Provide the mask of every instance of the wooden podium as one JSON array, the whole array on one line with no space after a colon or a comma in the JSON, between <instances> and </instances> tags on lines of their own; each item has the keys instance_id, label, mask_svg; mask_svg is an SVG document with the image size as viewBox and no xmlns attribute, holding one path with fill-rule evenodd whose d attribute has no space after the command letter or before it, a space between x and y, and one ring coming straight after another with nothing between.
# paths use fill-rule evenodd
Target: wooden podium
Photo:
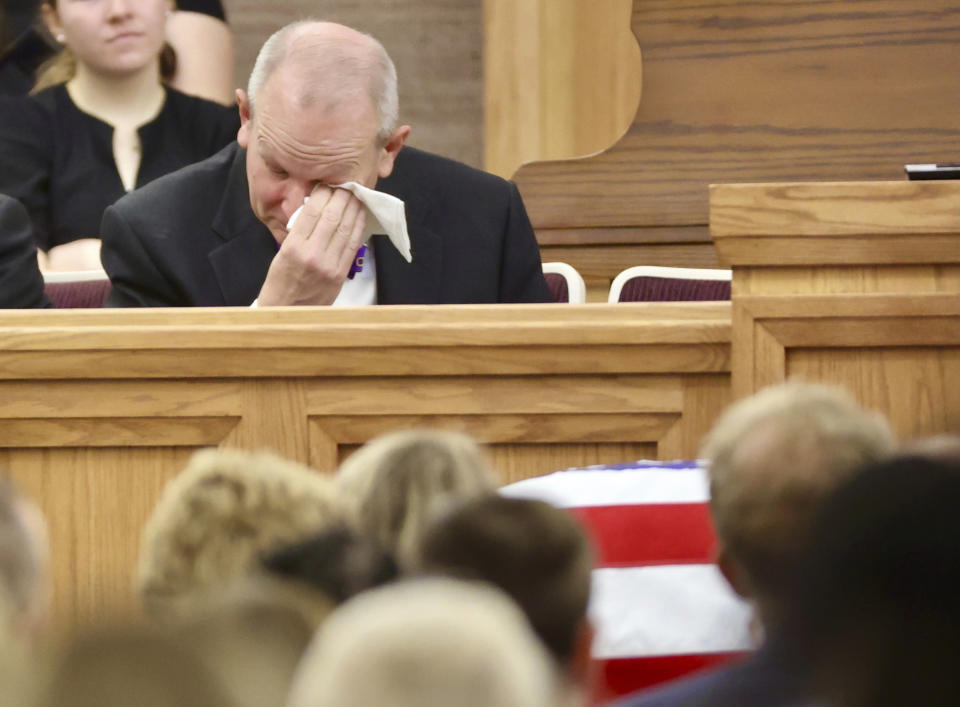
<instances>
[{"instance_id":1,"label":"wooden podium","mask_svg":"<svg viewBox=\"0 0 960 707\"><path fill-rule=\"evenodd\" d=\"M207 446L267 447L328 472L356 447L379 433L413 425L461 429L488 445L504 483L572 466L647 458L691 458L716 415L730 400L730 303L709 304L386 307L351 309L48 311L0 312L0 465L23 491L40 502L50 522L57 622L84 624L135 607L132 575L142 527L165 482L179 471L196 448Z\"/></svg>"},{"instance_id":2,"label":"wooden podium","mask_svg":"<svg viewBox=\"0 0 960 707\"><path fill-rule=\"evenodd\" d=\"M885 413L903 439L946 432L960 433L960 183L947 181L911 182L886 182L759 184L719 185L710 189L710 226L721 262L733 267L733 393L738 398L790 376L842 385L852 391L862 403Z\"/></svg>"}]
</instances>

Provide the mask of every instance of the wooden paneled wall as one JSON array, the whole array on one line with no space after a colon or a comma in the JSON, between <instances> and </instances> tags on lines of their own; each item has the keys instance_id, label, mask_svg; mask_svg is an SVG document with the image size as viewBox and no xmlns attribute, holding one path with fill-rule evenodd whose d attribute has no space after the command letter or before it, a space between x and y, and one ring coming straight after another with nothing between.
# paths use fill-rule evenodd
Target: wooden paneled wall
<instances>
[{"instance_id":1,"label":"wooden paneled wall","mask_svg":"<svg viewBox=\"0 0 960 707\"><path fill-rule=\"evenodd\" d=\"M523 163L587 155L608 148L627 130L637 108L641 89L640 50L629 26L632 0L484 0L484 168L508 179Z\"/></svg>"},{"instance_id":2,"label":"wooden paneled wall","mask_svg":"<svg viewBox=\"0 0 960 707\"><path fill-rule=\"evenodd\" d=\"M608 288L612 278L625 267L639 264L713 268L719 263L707 229L707 185L726 182L902 180L904 163L954 161L960 141L960 0L767 0L760 2L681 0L633 0L632 27L643 54L643 93L635 118L626 135L611 148L593 157L525 165L515 176L545 258L574 264L587 281L588 294Z\"/></svg>"},{"instance_id":3,"label":"wooden paneled wall","mask_svg":"<svg viewBox=\"0 0 960 707\"><path fill-rule=\"evenodd\" d=\"M400 119L414 127L409 144L480 167L482 159L483 121L482 80L482 0L343 0L269 0L224 0L236 40L236 82L244 86L258 50L270 33L291 21L308 17L337 21L372 34L382 42L397 66L400 98Z\"/></svg>"},{"instance_id":4,"label":"wooden paneled wall","mask_svg":"<svg viewBox=\"0 0 960 707\"><path fill-rule=\"evenodd\" d=\"M0 312L0 465L29 496L38 500L50 521L57 623L86 624L135 607L132 574L142 528L165 482L182 469L191 452L202 446L265 447L329 473L357 446L384 432L412 426L458 428L490 446L495 466L503 483L568 467L645 458L688 458L695 455L701 439L729 398L729 303L643 305L502 305L490 306L333 308Z\"/></svg>"}]
</instances>

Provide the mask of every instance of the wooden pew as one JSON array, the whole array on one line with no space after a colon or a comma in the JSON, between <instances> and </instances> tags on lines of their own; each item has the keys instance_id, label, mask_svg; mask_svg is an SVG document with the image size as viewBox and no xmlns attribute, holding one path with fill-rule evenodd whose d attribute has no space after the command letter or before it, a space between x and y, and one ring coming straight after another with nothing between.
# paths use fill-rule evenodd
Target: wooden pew
<instances>
[{"instance_id":1,"label":"wooden pew","mask_svg":"<svg viewBox=\"0 0 960 707\"><path fill-rule=\"evenodd\" d=\"M179 471L196 448L207 446L268 447L327 472L361 443L382 432L413 425L449 427L466 431L488 445L504 483L572 466L647 458L690 458L730 394L730 303L709 304L390 307L361 309L187 310L0 312L0 465L23 491L40 502L51 523L56 621L65 625L87 624L135 607L132 575L141 529L165 482Z\"/></svg>"},{"instance_id":2,"label":"wooden pew","mask_svg":"<svg viewBox=\"0 0 960 707\"><path fill-rule=\"evenodd\" d=\"M960 0L857 0L738 2L703 3L698 0L633 0L632 28L642 51L643 92L634 121L622 139L603 153L582 159L528 164L515 174L546 260L566 261L578 269L588 282L588 301L600 301L614 275L629 265L716 266L716 255L708 233L708 184L728 182L899 179L905 163L955 161L960 140Z\"/></svg>"},{"instance_id":3,"label":"wooden pew","mask_svg":"<svg viewBox=\"0 0 960 707\"><path fill-rule=\"evenodd\" d=\"M862 403L885 413L903 438L960 432L960 181L901 182L807 183L719 185L711 188L710 227L722 261L733 268L733 385L736 398L791 376L841 385L853 392Z\"/></svg>"}]
</instances>

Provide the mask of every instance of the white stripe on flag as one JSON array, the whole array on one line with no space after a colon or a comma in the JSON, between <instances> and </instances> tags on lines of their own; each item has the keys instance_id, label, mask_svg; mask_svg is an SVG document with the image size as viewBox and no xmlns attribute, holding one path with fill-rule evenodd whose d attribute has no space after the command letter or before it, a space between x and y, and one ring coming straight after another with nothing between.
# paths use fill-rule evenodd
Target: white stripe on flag
<instances>
[{"instance_id":1,"label":"white stripe on flag","mask_svg":"<svg viewBox=\"0 0 960 707\"><path fill-rule=\"evenodd\" d=\"M686 503L706 503L709 499L709 485L705 470L701 468L677 469L645 468L621 470L573 470L559 472L523 480L501 488L500 492L509 497L542 500L561 508L620 505Z\"/></svg>"},{"instance_id":2,"label":"white stripe on flag","mask_svg":"<svg viewBox=\"0 0 960 707\"><path fill-rule=\"evenodd\" d=\"M752 648L749 630L750 607L735 594L714 565L666 565L660 566L593 570L589 613L597 631L592 653L598 658L618 658L663 655L707 653L748 650Z\"/></svg>"}]
</instances>

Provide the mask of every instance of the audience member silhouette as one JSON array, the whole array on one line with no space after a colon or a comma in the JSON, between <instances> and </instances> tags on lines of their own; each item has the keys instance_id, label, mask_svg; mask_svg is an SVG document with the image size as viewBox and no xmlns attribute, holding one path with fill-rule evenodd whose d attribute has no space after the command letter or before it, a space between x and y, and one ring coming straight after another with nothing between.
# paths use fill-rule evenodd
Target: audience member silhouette
<instances>
[{"instance_id":1,"label":"audience member silhouette","mask_svg":"<svg viewBox=\"0 0 960 707\"><path fill-rule=\"evenodd\" d=\"M567 687L580 692L589 685L593 631L587 616L593 560L593 552L583 529L568 512L539 501L515 499L492 495L471 500L452 510L426 530L420 547L419 569L424 572L488 582L507 593L523 610L534 630L557 662Z\"/></svg>"},{"instance_id":2,"label":"audience member silhouette","mask_svg":"<svg viewBox=\"0 0 960 707\"><path fill-rule=\"evenodd\" d=\"M416 553L422 533L431 520L450 505L467 499L492 493L495 488L493 472L484 454L471 438L461 433L436 430L408 430L385 435L370 441L345 460L336 474L335 482L360 531L370 536L395 555L401 566L409 565Z\"/></svg>"},{"instance_id":3,"label":"audience member silhouette","mask_svg":"<svg viewBox=\"0 0 960 707\"><path fill-rule=\"evenodd\" d=\"M139 557L138 584L147 611L158 616L181 615L209 600L209 595L223 592L226 585L256 568L261 556L283 546L308 538L329 527L340 525L345 518L329 477L266 452L252 454L237 450L213 449L195 453L185 471L168 483L145 528Z\"/></svg>"},{"instance_id":4,"label":"audience member silhouette","mask_svg":"<svg viewBox=\"0 0 960 707\"><path fill-rule=\"evenodd\" d=\"M553 667L547 653L530 629L522 613L505 595L489 586L473 585L450 579L434 578L397 583L365 592L347 602L327 619L304 657L292 687L288 707L524 707L555 707Z\"/></svg>"},{"instance_id":5,"label":"audience member silhouette","mask_svg":"<svg viewBox=\"0 0 960 707\"><path fill-rule=\"evenodd\" d=\"M701 454L709 464L711 510L718 536L718 566L735 591L754 604L762 644L755 656L741 664L682 681L657 691L623 700L623 707L737 707L791 705L805 695L806 681L780 653L782 625L787 613L815 514L832 491L867 464L891 454L895 444L888 425L880 415L865 411L844 391L822 385L793 382L765 389L727 409L712 427Z\"/></svg>"}]
</instances>

